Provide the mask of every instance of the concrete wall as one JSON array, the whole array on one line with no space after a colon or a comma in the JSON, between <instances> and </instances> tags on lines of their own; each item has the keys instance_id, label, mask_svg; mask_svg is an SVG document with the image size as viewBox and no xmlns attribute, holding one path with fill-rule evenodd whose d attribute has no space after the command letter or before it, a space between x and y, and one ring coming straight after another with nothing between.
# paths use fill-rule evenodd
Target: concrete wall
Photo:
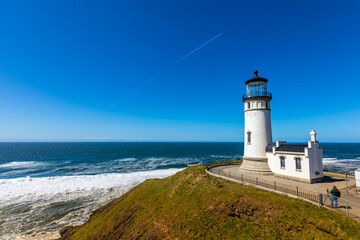
<instances>
[{"instance_id":1,"label":"concrete wall","mask_svg":"<svg viewBox=\"0 0 360 240\"><path fill-rule=\"evenodd\" d=\"M359 190L360 188L360 169L356 169L358 170L355 170L355 172L356 186Z\"/></svg>"},{"instance_id":2,"label":"concrete wall","mask_svg":"<svg viewBox=\"0 0 360 240\"><path fill-rule=\"evenodd\" d=\"M272 172L279 175L285 175L291 178L308 179L310 180L310 172L309 159L305 157L305 154L295 154L276 152L276 154L270 153L266 153L268 160L268 164ZM296 163L295 158L300 158L301 160L301 170L296 170ZM280 157L285 157L285 168L281 168L280 161Z\"/></svg>"},{"instance_id":3,"label":"concrete wall","mask_svg":"<svg viewBox=\"0 0 360 240\"><path fill-rule=\"evenodd\" d=\"M306 180L310 182L315 179L320 179L324 177L323 172L323 166L322 162L323 150L319 146L319 142L314 142L308 141L308 147L304 149L306 151L303 153L277 152L267 152L266 156L268 159L268 164L272 172L276 175L280 175L295 179ZM296 163L295 158L301 158L301 171L296 170ZM285 168L281 168L280 157L285 157Z\"/></svg>"},{"instance_id":4,"label":"concrete wall","mask_svg":"<svg viewBox=\"0 0 360 240\"><path fill-rule=\"evenodd\" d=\"M245 128L244 149L244 157L259 158L266 158L265 150L266 146L272 143L272 135L271 126L270 109L266 109L266 100L251 100L244 103L245 111ZM248 132L251 132L251 143L248 143ZM251 106L249 110L248 106L248 102L249 102Z\"/></svg>"},{"instance_id":5,"label":"concrete wall","mask_svg":"<svg viewBox=\"0 0 360 240\"><path fill-rule=\"evenodd\" d=\"M313 179L321 177L323 177L323 164L322 160L323 154L323 149L319 147L319 142L315 141L316 142L309 141L308 144L308 148L305 149L305 155L309 155L308 156L310 163L310 178Z\"/></svg>"}]
</instances>

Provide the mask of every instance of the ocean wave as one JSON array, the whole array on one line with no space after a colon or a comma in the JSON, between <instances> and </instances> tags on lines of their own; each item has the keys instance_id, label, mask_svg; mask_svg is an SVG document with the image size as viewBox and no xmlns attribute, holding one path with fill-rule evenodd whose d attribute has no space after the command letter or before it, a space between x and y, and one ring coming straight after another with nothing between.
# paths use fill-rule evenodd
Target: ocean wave
<instances>
[{"instance_id":1,"label":"ocean wave","mask_svg":"<svg viewBox=\"0 0 360 240\"><path fill-rule=\"evenodd\" d=\"M119 159L113 160L113 162L128 162L135 161L138 159L134 158L123 158Z\"/></svg>"},{"instance_id":2,"label":"ocean wave","mask_svg":"<svg viewBox=\"0 0 360 240\"><path fill-rule=\"evenodd\" d=\"M62 176L50 177L26 177L11 179L4 179L0 180L0 202L7 201L7 203L10 199L29 198L44 195L52 195L62 193L88 190L100 188L109 188L117 186L124 186L137 184L149 178L163 178L174 174L182 169L176 168L178 169L170 169L134 172L128 173L115 173L91 175Z\"/></svg>"},{"instance_id":3,"label":"ocean wave","mask_svg":"<svg viewBox=\"0 0 360 240\"><path fill-rule=\"evenodd\" d=\"M139 170L141 171L146 170L157 169L158 167L163 168L177 168L178 166L185 167L187 164L195 162L199 163L202 161L198 158L188 157L148 157L144 158L139 158L141 159L133 158L126 158L113 160L110 168L108 164L100 163L93 169L99 168L104 169L104 166L106 166L105 169L112 169L117 171Z\"/></svg>"},{"instance_id":4,"label":"ocean wave","mask_svg":"<svg viewBox=\"0 0 360 240\"><path fill-rule=\"evenodd\" d=\"M146 169L153 169L157 167L169 166L170 169L172 165L186 165L195 161L197 162L201 162L202 158L188 157L147 157L145 158L138 159L134 158L130 158L118 159L113 161L114 163L113 168L119 169L137 169L141 170ZM121 167L119 168L119 164L118 166L117 163L121 164ZM126 163L126 165L123 164ZM131 163L131 165L128 164Z\"/></svg>"},{"instance_id":5,"label":"ocean wave","mask_svg":"<svg viewBox=\"0 0 360 240\"><path fill-rule=\"evenodd\" d=\"M192 157L147 157L149 158L144 158L143 161L150 162L156 162L173 161L179 161L184 162L194 160L194 158Z\"/></svg>"},{"instance_id":6,"label":"ocean wave","mask_svg":"<svg viewBox=\"0 0 360 240\"><path fill-rule=\"evenodd\" d=\"M218 158L223 159L230 158L232 159L239 158L242 156L238 155L231 155L233 156L225 155L219 155L213 154L208 157L214 158Z\"/></svg>"},{"instance_id":7,"label":"ocean wave","mask_svg":"<svg viewBox=\"0 0 360 240\"><path fill-rule=\"evenodd\" d=\"M36 234L33 236L29 237L28 235L20 234L8 233L4 233L3 237L0 238L0 239L9 240L44 240L53 239L57 239L61 237L58 231L53 231L55 232L51 232L43 234Z\"/></svg>"},{"instance_id":8,"label":"ocean wave","mask_svg":"<svg viewBox=\"0 0 360 240\"><path fill-rule=\"evenodd\" d=\"M0 173L0 177L3 178L7 178L15 176L13 175L18 175L22 176L27 174L32 171L31 168L26 168L28 169L22 169L20 170L16 169L12 169L9 171L5 171Z\"/></svg>"},{"instance_id":9,"label":"ocean wave","mask_svg":"<svg viewBox=\"0 0 360 240\"><path fill-rule=\"evenodd\" d=\"M0 164L0 168L21 168L36 167L36 166L44 164L43 162L27 161L13 161L8 163Z\"/></svg>"},{"instance_id":10,"label":"ocean wave","mask_svg":"<svg viewBox=\"0 0 360 240\"><path fill-rule=\"evenodd\" d=\"M50 177L26 177L0 180L0 216L7 221L0 223L0 232L5 233L0 239L23 239L27 237L34 237L34 239L44 239L47 234L52 233L66 225L78 225L84 223L95 209L107 203L113 199L120 196L133 187L146 180L152 178L164 178L174 174L182 170L182 169L166 169L126 173L115 173L92 175L62 176Z\"/></svg>"},{"instance_id":11,"label":"ocean wave","mask_svg":"<svg viewBox=\"0 0 360 240\"><path fill-rule=\"evenodd\" d=\"M337 163L352 162L360 162L360 159L359 158L355 159L346 159L330 158L323 158L323 162L324 164L331 163Z\"/></svg>"}]
</instances>

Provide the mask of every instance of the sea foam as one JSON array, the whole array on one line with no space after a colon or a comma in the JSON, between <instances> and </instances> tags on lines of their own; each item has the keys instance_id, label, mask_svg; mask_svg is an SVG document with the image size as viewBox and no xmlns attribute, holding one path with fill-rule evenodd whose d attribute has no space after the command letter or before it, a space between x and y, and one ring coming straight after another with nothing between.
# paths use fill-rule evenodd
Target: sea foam
<instances>
[{"instance_id":1,"label":"sea foam","mask_svg":"<svg viewBox=\"0 0 360 240\"><path fill-rule=\"evenodd\" d=\"M162 170L143 171L127 173L115 173L91 175L44 177L37 178L29 177L10 179L4 179L0 180L0 203L4 201L8 201L11 199L19 199L19 197L33 198L34 197L44 195L50 195L78 191L83 191L100 188L109 188L117 186L124 186L137 184L149 178L163 178L174 174L183 169L166 169Z\"/></svg>"},{"instance_id":2,"label":"sea foam","mask_svg":"<svg viewBox=\"0 0 360 240\"><path fill-rule=\"evenodd\" d=\"M146 180L152 178L164 178L174 174L183 169L164 169L162 170L142 171L127 173L114 173L91 175L80 175L48 177L26 177L0 180L0 216L7 220L0 225L0 237L7 240L14 239L23 239L29 237L33 237L37 239L46 239L47 234L52 233L66 225L76 225L84 223L94 210L99 207L124 193L133 187Z\"/></svg>"},{"instance_id":3,"label":"sea foam","mask_svg":"<svg viewBox=\"0 0 360 240\"><path fill-rule=\"evenodd\" d=\"M0 168L22 168L38 166L39 165L44 163L39 162L29 161L13 161L15 162L3 163L5 164L0 164Z\"/></svg>"},{"instance_id":4,"label":"sea foam","mask_svg":"<svg viewBox=\"0 0 360 240\"><path fill-rule=\"evenodd\" d=\"M330 158L323 158L323 162L324 164L331 163L336 163L351 162L360 162L360 159L356 158L358 159L346 159Z\"/></svg>"}]
</instances>

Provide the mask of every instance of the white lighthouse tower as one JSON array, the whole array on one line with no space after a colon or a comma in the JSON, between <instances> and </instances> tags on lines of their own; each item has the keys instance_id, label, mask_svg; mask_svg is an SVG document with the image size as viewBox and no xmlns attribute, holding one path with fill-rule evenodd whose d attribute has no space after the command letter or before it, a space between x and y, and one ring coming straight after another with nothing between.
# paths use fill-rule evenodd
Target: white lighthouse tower
<instances>
[{"instance_id":1,"label":"white lighthouse tower","mask_svg":"<svg viewBox=\"0 0 360 240\"><path fill-rule=\"evenodd\" d=\"M268 175L272 174L268 164L268 159L266 155L266 148L272 148L272 136L270 112L270 102L272 99L271 93L267 91L267 84L268 80L258 76L258 71L254 71L254 77L246 81L246 93L243 97L245 120L245 126L244 151L243 162L240 167L240 171L249 174L255 174Z\"/></svg>"}]
</instances>

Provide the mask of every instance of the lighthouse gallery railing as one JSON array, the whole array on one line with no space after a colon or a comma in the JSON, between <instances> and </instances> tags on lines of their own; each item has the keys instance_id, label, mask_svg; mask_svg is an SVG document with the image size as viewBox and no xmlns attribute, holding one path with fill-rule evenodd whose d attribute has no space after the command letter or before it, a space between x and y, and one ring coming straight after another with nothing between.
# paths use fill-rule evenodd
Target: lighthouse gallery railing
<instances>
[{"instance_id":1,"label":"lighthouse gallery railing","mask_svg":"<svg viewBox=\"0 0 360 240\"><path fill-rule=\"evenodd\" d=\"M243 100L248 98L255 97L268 97L272 98L272 93L270 92L251 92L243 95Z\"/></svg>"}]
</instances>

